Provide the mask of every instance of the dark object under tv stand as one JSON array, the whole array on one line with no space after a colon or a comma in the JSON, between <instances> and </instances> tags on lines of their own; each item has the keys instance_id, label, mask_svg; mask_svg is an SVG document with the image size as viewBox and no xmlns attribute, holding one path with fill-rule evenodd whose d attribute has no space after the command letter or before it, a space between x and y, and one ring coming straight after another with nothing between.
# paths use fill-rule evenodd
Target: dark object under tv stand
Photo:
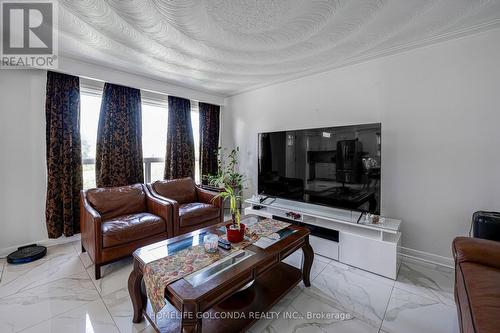
<instances>
[{"instance_id":1,"label":"dark object under tv stand","mask_svg":"<svg viewBox=\"0 0 500 333\"><path fill-rule=\"evenodd\" d=\"M332 241L337 242L338 244L339 238L339 232L336 230L324 228L320 226L317 226L302 222L302 221L284 217L276 215L273 215L272 218L278 220L290 223L299 226L307 228L310 231L311 235L315 236Z\"/></svg>"}]
</instances>

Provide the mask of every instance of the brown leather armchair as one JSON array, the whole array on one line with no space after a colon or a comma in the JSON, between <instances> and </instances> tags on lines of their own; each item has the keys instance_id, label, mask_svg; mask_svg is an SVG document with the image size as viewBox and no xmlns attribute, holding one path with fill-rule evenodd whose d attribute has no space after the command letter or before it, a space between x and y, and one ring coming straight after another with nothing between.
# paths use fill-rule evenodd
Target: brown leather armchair
<instances>
[{"instance_id":1,"label":"brown leather armchair","mask_svg":"<svg viewBox=\"0 0 500 333\"><path fill-rule=\"evenodd\" d=\"M486 333L499 332L500 322L500 242L476 238L462 237L457 237L453 242L453 253L455 260L455 298L458 314L460 329L461 333Z\"/></svg>"},{"instance_id":2,"label":"brown leather armchair","mask_svg":"<svg viewBox=\"0 0 500 333\"><path fill-rule=\"evenodd\" d=\"M82 251L87 251L95 266L95 279L101 279L101 266L127 256L140 247L172 237L171 221L172 209L170 204L153 197L144 184L134 184L136 185L108 188L98 188L81 191L80 210L80 215Z\"/></svg>"},{"instance_id":3,"label":"brown leather armchair","mask_svg":"<svg viewBox=\"0 0 500 333\"><path fill-rule=\"evenodd\" d=\"M172 208L172 214L173 234L176 236L208 226L222 222L224 217L223 203L220 197L214 199L218 193L206 190L195 184L191 177L177 179L157 181L147 186L154 196L171 204Z\"/></svg>"}]
</instances>

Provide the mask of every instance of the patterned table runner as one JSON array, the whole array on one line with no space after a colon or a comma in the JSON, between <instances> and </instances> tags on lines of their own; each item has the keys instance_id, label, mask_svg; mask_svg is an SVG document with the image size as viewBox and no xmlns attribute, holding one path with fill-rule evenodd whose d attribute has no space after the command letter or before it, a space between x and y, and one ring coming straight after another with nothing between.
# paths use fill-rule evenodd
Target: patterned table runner
<instances>
[{"instance_id":1,"label":"patterned table runner","mask_svg":"<svg viewBox=\"0 0 500 333\"><path fill-rule=\"evenodd\" d=\"M148 297L155 313L159 312L166 305L164 293L167 285L201 269L225 257L234 251L239 250L248 246L262 237L267 236L291 225L285 222L269 219L265 219L247 227L245 240L236 244L232 244L232 249L229 251L221 251L211 254L205 252L203 244L190 247L171 255L146 264L144 270L144 280Z\"/></svg>"}]
</instances>

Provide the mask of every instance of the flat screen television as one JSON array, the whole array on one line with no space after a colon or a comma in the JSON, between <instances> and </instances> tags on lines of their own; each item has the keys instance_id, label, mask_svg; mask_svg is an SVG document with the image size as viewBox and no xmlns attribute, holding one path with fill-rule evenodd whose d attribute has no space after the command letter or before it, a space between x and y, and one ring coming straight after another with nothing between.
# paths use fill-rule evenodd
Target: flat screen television
<instances>
[{"instance_id":1,"label":"flat screen television","mask_svg":"<svg viewBox=\"0 0 500 333\"><path fill-rule=\"evenodd\" d=\"M258 162L258 193L270 196L346 209L379 213L380 209L381 147L381 123L367 124L309 129L259 133Z\"/></svg>"}]
</instances>

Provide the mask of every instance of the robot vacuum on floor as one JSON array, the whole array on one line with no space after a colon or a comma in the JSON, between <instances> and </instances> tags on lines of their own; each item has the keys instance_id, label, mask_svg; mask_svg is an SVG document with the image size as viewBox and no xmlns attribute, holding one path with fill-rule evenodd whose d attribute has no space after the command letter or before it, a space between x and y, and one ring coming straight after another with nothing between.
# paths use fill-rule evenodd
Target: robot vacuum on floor
<instances>
[{"instance_id":1,"label":"robot vacuum on floor","mask_svg":"<svg viewBox=\"0 0 500 333\"><path fill-rule=\"evenodd\" d=\"M19 264L32 262L37 260L45 256L47 252L47 247L41 246L34 244L25 246L19 247L18 249L7 256L7 262L11 264Z\"/></svg>"}]
</instances>

